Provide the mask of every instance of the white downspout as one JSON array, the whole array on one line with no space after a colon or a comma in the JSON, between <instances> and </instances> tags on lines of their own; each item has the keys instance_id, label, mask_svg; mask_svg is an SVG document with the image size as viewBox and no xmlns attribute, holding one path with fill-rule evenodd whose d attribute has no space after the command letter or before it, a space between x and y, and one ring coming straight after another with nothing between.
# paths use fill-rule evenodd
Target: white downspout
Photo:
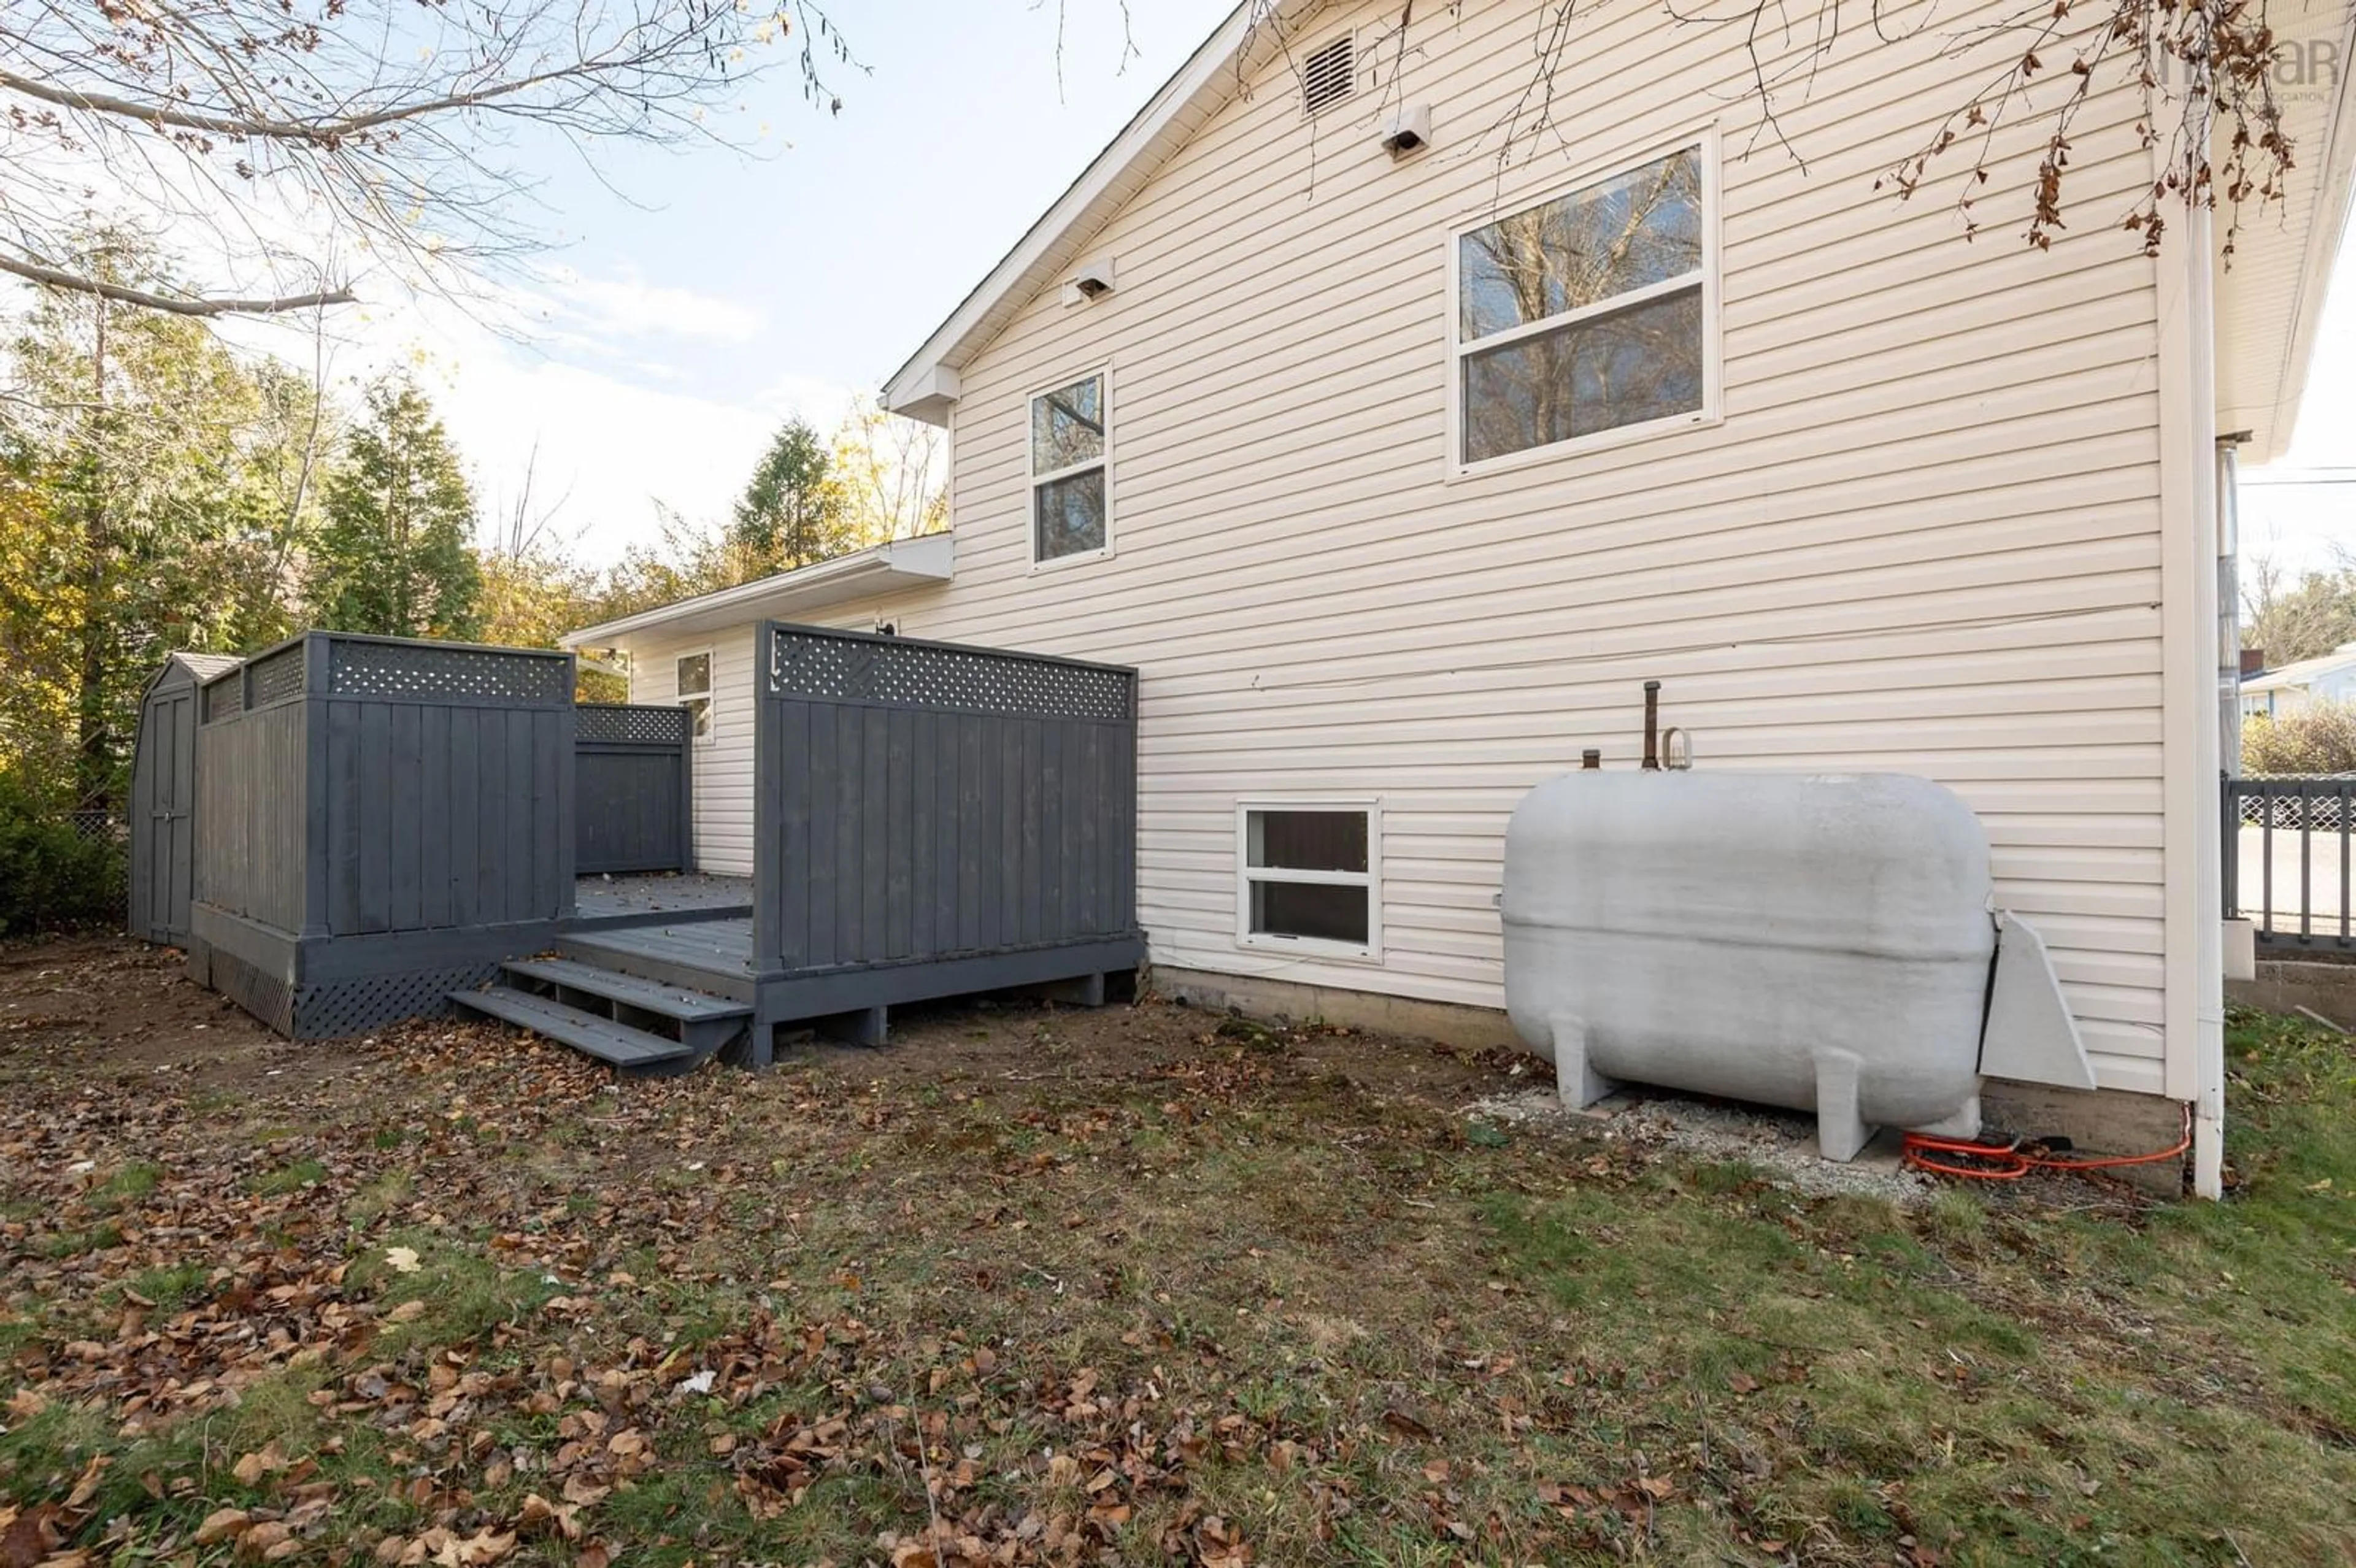
<instances>
[{"instance_id":1,"label":"white downspout","mask_svg":"<svg viewBox=\"0 0 2356 1568\"><path fill-rule=\"evenodd\" d=\"M2161 542L2165 1093L2192 1106L2194 1192L2210 1200L2222 1197L2223 1115L2221 739L2217 700L2219 599L2219 466L2216 455L2214 251L2210 212L2195 203L2174 208L2156 269ZM2163 144L2152 151L2156 173L2164 176L2169 149Z\"/></svg>"},{"instance_id":2,"label":"white downspout","mask_svg":"<svg viewBox=\"0 0 2356 1568\"><path fill-rule=\"evenodd\" d=\"M2192 728L2190 766L2200 783L2194 880L2198 910L2194 920L2193 1184L2197 1198L2222 1200L2224 1134L2222 851L2221 792L2223 768L2214 662L2222 651L2204 660L2197 693L2203 720ZM2191 601L2187 608L2204 646L2214 646L2221 620L2219 559L2222 509L2231 503L2222 487L2228 471L2216 448L2213 238L2210 212L2193 206L2186 212L2185 259L2192 363L2189 387L2201 460L2188 476L2193 483Z\"/></svg>"}]
</instances>

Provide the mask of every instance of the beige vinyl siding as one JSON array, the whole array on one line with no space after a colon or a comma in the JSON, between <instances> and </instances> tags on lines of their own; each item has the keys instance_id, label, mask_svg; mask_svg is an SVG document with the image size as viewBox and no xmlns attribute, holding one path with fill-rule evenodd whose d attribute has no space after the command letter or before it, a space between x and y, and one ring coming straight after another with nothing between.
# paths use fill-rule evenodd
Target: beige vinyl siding
<instances>
[{"instance_id":1,"label":"beige vinyl siding","mask_svg":"<svg viewBox=\"0 0 2356 1568\"><path fill-rule=\"evenodd\" d=\"M1954 786L1988 827L2001 901L2038 921L2107 1085L2159 1091L2163 1062L2160 525L2155 270L2123 235L2090 220L2040 255L2018 243L2035 137L2007 133L1979 240L1961 240L1948 185L1903 205L1870 187L1985 71L1936 51L1972 15L1913 41L1854 51L1783 108L1807 173L1766 139L1746 156L1755 109L1721 113L1723 422L1453 478L1448 458L1448 230L1653 153L1740 92L1746 68L1731 29L1677 27L1635 0L1587 12L1558 84L1558 151L1500 169L1490 128L1526 83L1536 11L1522 0L1480 0L1419 29L1405 84L1306 123L1280 74L1210 117L1087 245L1116 259L1119 289L1098 304L1067 308L1050 286L965 365L952 441L956 583L829 612L826 621L1134 664L1141 669L1140 907L1157 963L1494 1007L1503 1002L1496 894L1505 820L1526 789L1600 745L1612 767L1633 763L1643 678L1665 680L1665 720L1693 731L1701 767L1922 773ZM1379 965L1247 950L1236 942L1236 804L1273 795L1382 800L1384 956ZM1102 364L1111 371L1113 558L1034 572L1027 538L1026 395ZM715 740L698 759L697 850L710 870L750 871L752 633L641 645L636 699L668 701L675 653L715 648ZM2150 176L2125 101L2090 110L2073 143L2072 194L2089 213L2120 208ZM1372 144L1383 102L1430 103L1435 147L1399 165ZM1298 35L1307 44L1388 13L1339 6Z\"/></svg>"},{"instance_id":2,"label":"beige vinyl siding","mask_svg":"<svg viewBox=\"0 0 2356 1568\"><path fill-rule=\"evenodd\" d=\"M710 741L694 748L692 788L693 846L699 870L713 874L751 875L753 869L753 687L754 628L748 624L719 632L632 645L631 701L666 705L676 700L676 659L708 649L712 653L712 717Z\"/></svg>"}]
</instances>

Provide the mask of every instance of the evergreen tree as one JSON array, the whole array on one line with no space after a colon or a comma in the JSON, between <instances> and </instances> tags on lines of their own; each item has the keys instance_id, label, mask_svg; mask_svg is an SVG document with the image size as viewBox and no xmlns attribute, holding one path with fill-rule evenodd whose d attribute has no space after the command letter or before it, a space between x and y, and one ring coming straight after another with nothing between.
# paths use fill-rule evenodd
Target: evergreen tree
<instances>
[{"instance_id":1,"label":"evergreen tree","mask_svg":"<svg viewBox=\"0 0 2356 1568\"><path fill-rule=\"evenodd\" d=\"M476 503L455 452L424 393L404 377L383 379L367 391L365 414L347 438L342 463L327 485L324 524L311 555L310 596L315 622L322 628L393 635L470 639L481 632L482 571L470 543L476 519Z\"/></svg>"},{"instance_id":2,"label":"evergreen tree","mask_svg":"<svg viewBox=\"0 0 2356 1568\"><path fill-rule=\"evenodd\" d=\"M738 581L815 563L856 548L850 511L842 488L832 475L832 461L827 444L807 422L798 418L784 426L766 451L735 508L723 544Z\"/></svg>"}]
</instances>

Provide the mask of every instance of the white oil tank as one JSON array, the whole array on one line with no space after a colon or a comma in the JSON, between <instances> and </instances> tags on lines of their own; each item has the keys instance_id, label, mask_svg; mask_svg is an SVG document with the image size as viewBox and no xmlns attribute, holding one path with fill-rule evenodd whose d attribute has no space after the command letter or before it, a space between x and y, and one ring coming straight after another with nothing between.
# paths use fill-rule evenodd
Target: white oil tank
<instances>
[{"instance_id":1,"label":"white oil tank","mask_svg":"<svg viewBox=\"0 0 2356 1568\"><path fill-rule=\"evenodd\" d=\"M1988 848L1977 817L1944 786L1912 776L1582 771L1539 784L1516 808L1506 836L1503 900L1507 1009L1521 1038L1554 1061L1565 1103L1590 1104L1618 1078L1817 1113L1822 1153L1848 1160L1879 1125L1976 1133L1983 1071L2091 1090L2094 1077L2041 944L2026 923L1994 912Z\"/></svg>"}]
</instances>

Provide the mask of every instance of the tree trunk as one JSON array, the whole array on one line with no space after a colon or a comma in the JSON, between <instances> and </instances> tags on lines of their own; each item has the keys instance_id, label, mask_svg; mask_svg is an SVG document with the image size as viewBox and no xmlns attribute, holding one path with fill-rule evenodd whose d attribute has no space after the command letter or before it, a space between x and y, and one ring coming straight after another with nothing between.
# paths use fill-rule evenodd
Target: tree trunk
<instances>
[{"instance_id":1,"label":"tree trunk","mask_svg":"<svg viewBox=\"0 0 2356 1568\"><path fill-rule=\"evenodd\" d=\"M88 475L84 523L84 589L79 640L76 776L77 805L81 810L104 811L111 805L112 774L105 687L108 660L106 624L109 615L107 555L111 547L107 514L103 433L105 390L106 303L97 299L92 370L93 407L89 420L91 436L84 459Z\"/></svg>"}]
</instances>

